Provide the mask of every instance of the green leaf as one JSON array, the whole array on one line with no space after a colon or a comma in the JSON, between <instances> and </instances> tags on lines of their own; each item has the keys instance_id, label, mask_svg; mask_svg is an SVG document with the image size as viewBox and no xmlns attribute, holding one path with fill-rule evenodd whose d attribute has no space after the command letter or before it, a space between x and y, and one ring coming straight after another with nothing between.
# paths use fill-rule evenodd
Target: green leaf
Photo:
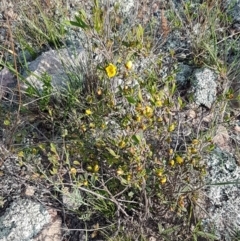
<instances>
[{"instance_id":1,"label":"green leaf","mask_svg":"<svg viewBox=\"0 0 240 241\"><path fill-rule=\"evenodd\" d=\"M78 22L72 21L70 21L70 24L74 26L79 27L85 30L86 29L90 27L85 23L82 21Z\"/></svg>"},{"instance_id":2,"label":"green leaf","mask_svg":"<svg viewBox=\"0 0 240 241\"><path fill-rule=\"evenodd\" d=\"M133 48L138 46L139 45L139 41L127 41L129 42L125 41L122 41L123 46L128 47L132 47Z\"/></svg>"},{"instance_id":3,"label":"green leaf","mask_svg":"<svg viewBox=\"0 0 240 241\"><path fill-rule=\"evenodd\" d=\"M58 173L58 169L54 167L53 167L51 171L50 169L50 173L53 175L57 174Z\"/></svg>"},{"instance_id":4,"label":"green leaf","mask_svg":"<svg viewBox=\"0 0 240 241\"><path fill-rule=\"evenodd\" d=\"M214 239L218 239L219 238L215 235L209 233L201 232L203 231L199 231L195 232L196 234L202 237L206 238L210 238L216 240Z\"/></svg>"},{"instance_id":5,"label":"green leaf","mask_svg":"<svg viewBox=\"0 0 240 241\"><path fill-rule=\"evenodd\" d=\"M132 198L133 198L134 194L134 192L130 191L128 194L129 197Z\"/></svg>"},{"instance_id":6,"label":"green leaf","mask_svg":"<svg viewBox=\"0 0 240 241\"><path fill-rule=\"evenodd\" d=\"M86 21L86 16L85 12L81 11L79 11L79 15L77 16L75 16L75 20L77 21L71 21L69 22L71 25L79 27L85 30L85 29L89 28L89 24L88 26L86 22L85 19Z\"/></svg>"},{"instance_id":7,"label":"green leaf","mask_svg":"<svg viewBox=\"0 0 240 241\"><path fill-rule=\"evenodd\" d=\"M139 89L138 93L138 97L141 102L143 101L141 89Z\"/></svg>"},{"instance_id":8,"label":"green leaf","mask_svg":"<svg viewBox=\"0 0 240 241\"><path fill-rule=\"evenodd\" d=\"M127 96L126 98L129 103L131 104L135 104L136 102L136 100L131 96Z\"/></svg>"},{"instance_id":9,"label":"green leaf","mask_svg":"<svg viewBox=\"0 0 240 241\"><path fill-rule=\"evenodd\" d=\"M99 33L102 31L103 27L103 13L100 7L99 8L99 4L98 0L94 0L93 16L94 25L94 29Z\"/></svg>"},{"instance_id":10,"label":"green leaf","mask_svg":"<svg viewBox=\"0 0 240 241\"><path fill-rule=\"evenodd\" d=\"M132 136L132 140L137 144L139 144L141 141L142 137L139 135L137 134Z\"/></svg>"},{"instance_id":11,"label":"green leaf","mask_svg":"<svg viewBox=\"0 0 240 241\"><path fill-rule=\"evenodd\" d=\"M193 241L197 241L197 237L194 233L193 236Z\"/></svg>"},{"instance_id":12,"label":"green leaf","mask_svg":"<svg viewBox=\"0 0 240 241\"><path fill-rule=\"evenodd\" d=\"M181 109L183 105L182 99L179 95L178 99L178 103L180 107Z\"/></svg>"},{"instance_id":13,"label":"green leaf","mask_svg":"<svg viewBox=\"0 0 240 241\"><path fill-rule=\"evenodd\" d=\"M111 148L106 147L106 148L110 154L114 157L118 159L120 156L115 153Z\"/></svg>"},{"instance_id":14,"label":"green leaf","mask_svg":"<svg viewBox=\"0 0 240 241\"><path fill-rule=\"evenodd\" d=\"M175 226L165 229L162 228L161 230L162 230L160 233L163 235L170 234L177 230L182 226L179 225L177 226ZM160 227L159 230L160 231Z\"/></svg>"},{"instance_id":15,"label":"green leaf","mask_svg":"<svg viewBox=\"0 0 240 241\"><path fill-rule=\"evenodd\" d=\"M48 160L54 165L58 165L58 163L59 159L57 155L48 155Z\"/></svg>"},{"instance_id":16,"label":"green leaf","mask_svg":"<svg viewBox=\"0 0 240 241\"><path fill-rule=\"evenodd\" d=\"M51 152L52 152L57 155L57 152L55 144L51 143L50 144L50 148Z\"/></svg>"},{"instance_id":17,"label":"green leaf","mask_svg":"<svg viewBox=\"0 0 240 241\"><path fill-rule=\"evenodd\" d=\"M76 165L80 165L80 162L76 160L72 162L74 163L72 164Z\"/></svg>"},{"instance_id":18,"label":"green leaf","mask_svg":"<svg viewBox=\"0 0 240 241\"><path fill-rule=\"evenodd\" d=\"M140 23L136 30L136 35L138 42L142 42L143 38L144 30L142 26L141 25Z\"/></svg>"},{"instance_id":19,"label":"green leaf","mask_svg":"<svg viewBox=\"0 0 240 241\"><path fill-rule=\"evenodd\" d=\"M240 184L240 180L238 179L237 179L234 181L221 182L217 183L208 183L205 185L210 186L216 186L231 185L236 185Z\"/></svg>"},{"instance_id":20,"label":"green leaf","mask_svg":"<svg viewBox=\"0 0 240 241\"><path fill-rule=\"evenodd\" d=\"M9 126L10 125L10 121L6 119L5 121L4 119L4 124L5 126Z\"/></svg>"},{"instance_id":21,"label":"green leaf","mask_svg":"<svg viewBox=\"0 0 240 241\"><path fill-rule=\"evenodd\" d=\"M176 85L177 84L173 83L171 89L171 95L173 95L175 93L176 89Z\"/></svg>"}]
</instances>

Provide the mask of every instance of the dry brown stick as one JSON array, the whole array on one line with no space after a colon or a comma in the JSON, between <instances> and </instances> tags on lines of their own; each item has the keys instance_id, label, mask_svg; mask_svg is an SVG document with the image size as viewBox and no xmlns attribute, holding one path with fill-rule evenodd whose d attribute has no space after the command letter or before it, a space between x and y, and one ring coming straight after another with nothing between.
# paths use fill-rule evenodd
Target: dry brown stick
<instances>
[{"instance_id":1,"label":"dry brown stick","mask_svg":"<svg viewBox=\"0 0 240 241\"><path fill-rule=\"evenodd\" d=\"M121 206L119 203L112 194L106 186L104 182L102 182L103 188L110 196L111 197L110 199L117 207L118 211L120 211L126 216L124 217L128 217L129 216Z\"/></svg>"},{"instance_id":2,"label":"dry brown stick","mask_svg":"<svg viewBox=\"0 0 240 241\"><path fill-rule=\"evenodd\" d=\"M21 106L21 94L19 78L18 73L16 57L15 50L14 46L12 33L10 24L8 16L7 17L7 23L9 32L8 32L9 34L11 46L12 54L13 52L14 67L16 71L17 85L19 97L19 102L17 116L17 123L19 119L20 110Z\"/></svg>"},{"instance_id":3,"label":"dry brown stick","mask_svg":"<svg viewBox=\"0 0 240 241\"><path fill-rule=\"evenodd\" d=\"M170 28L169 28L167 19L164 14L164 10L162 8L161 13L161 28L163 32L163 36L166 41L166 39L170 31Z\"/></svg>"}]
</instances>

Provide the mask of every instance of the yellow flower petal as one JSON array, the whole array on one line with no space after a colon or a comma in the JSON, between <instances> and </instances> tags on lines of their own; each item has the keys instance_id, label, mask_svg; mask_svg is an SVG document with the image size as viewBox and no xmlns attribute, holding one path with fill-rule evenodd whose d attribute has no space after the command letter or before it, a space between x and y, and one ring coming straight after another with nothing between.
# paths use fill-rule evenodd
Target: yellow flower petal
<instances>
[{"instance_id":1,"label":"yellow flower petal","mask_svg":"<svg viewBox=\"0 0 240 241\"><path fill-rule=\"evenodd\" d=\"M128 61L125 65L125 66L128 70L132 69L133 63L132 65L132 61Z\"/></svg>"},{"instance_id":2,"label":"yellow flower petal","mask_svg":"<svg viewBox=\"0 0 240 241\"><path fill-rule=\"evenodd\" d=\"M175 127L175 124L171 124L168 128L168 132L170 132L174 131Z\"/></svg>"},{"instance_id":3,"label":"yellow flower petal","mask_svg":"<svg viewBox=\"0 0 240 241\"><path fill-rule=\"evenodd\" d=\"M184 160L183 159L182 157L178 156L176 157L176 161L178 164L182 164Z\"/></svg>"},{"instance_id":4,"label":"yellow flower petal","mask_svg":"<svg viewBox=\"0 0 240 241\"><path fill-rule=\"evenodd\" d=\"M162 107L163 106L163 102L161 100L157 100L155 103L156 106L158 107Z\"/></svg>"},{"instance_id":5,"label":"yellow flower petal","mask_svg":"<svg viewBox=\"0 0 240 241\"><path fill-rule=\"evenodd\" d=\"M175 163L174 160L170 160L169 163L169 165L173 167Z\"/></svg>"},{"instance_id":6,"label":"yellow flower petal","mask_svg":"<svg viewBox=\"0 0 240 241\"><path fill-rule=\"evenodd\" d=\"M100 167L98 164L95 164L93 168L93 172L96 173L99 171Z\"/></svg>"},{"instance_id":7,"label":"yellow flower petal","mask_svg":"<svg viewBox=\"0 0 240 241\"><path fill-rule=\"evenodd\" d=\"M167 180L166 176L163 176L160 180L161 184L165 184Z\"/></svg>"},{"instance_id":8,"label":"yellow flower petal","mask_svg":"<svg viewBox=\"0 0 240 241\"><path fill-rule=\"evenodd\" d=\"M93 112L89 109L88 109L85 111L86 115L91 115L92 113Z\"/></svg>"},{"instance_id":9,"label":"yellow flower petal","mask_svg":"<svg viewBox=\"0 0 240 241\"><path fill-rule=\"evenodd\" d=\"M105 69L106 72L109 78L111 78L115 76L117 72L117 67L114 65L110 63Z\"/></svg>"},{"instance_id":10,"label":"yellow flower petal","mask_svg":"<svg viewBox=\"0 0 240 241\"><path fill-rule=\"evenodd\" d=\"M118 145L120 148L124 148L126 146L126 142L124 141L120 141L118 144Z\"/></svg>"},{"instance_id":11,"label":"yellow flower petal","mask_svg":"<svg viewBox=\"0 0 240 241\"><path fill-rule=\"evenodd\" d=\"M197 139L193 139L192 142L193 145L198 145L199 144L199 140Z\"/></svg>"},{"instance_id":12,"label":"yellow flower petal","mask_svg":"<svg viewBox=\"0 0 240 241\"><path fill-rule=\"evenodd\" d=\"M71 168L70 172L72 173L70 174L76 175L77 171L75 168Z\"/></svg>"},{"instance_id":13,"label":"yellow flower petal","mask_svg":"<svg viewBox=\"0 0 240 241\"><path fill-rule=\"evenodd\" d=\"M122 168L118 168L117 172L117 176L118 174L120 176L124 174L124 170L123 172Z\"/></svg>"}]
</instances>

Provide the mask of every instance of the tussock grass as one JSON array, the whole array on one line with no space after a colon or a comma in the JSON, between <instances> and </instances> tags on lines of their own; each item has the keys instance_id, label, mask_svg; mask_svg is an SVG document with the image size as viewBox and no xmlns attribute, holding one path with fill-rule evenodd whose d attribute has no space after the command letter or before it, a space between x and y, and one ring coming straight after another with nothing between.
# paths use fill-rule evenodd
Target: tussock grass
<instances>
[{"instance_id":1,"label":"tussock grass","mask_svg":"<svg viewBox=\"0 0 240 241\"><path fill-rule=\"evenodd\" d=\"M28 166L29 174L28 181L39 183L48 183L51 187L53 199L58 200L66 212L73 213L84 223L90 238L103 237L107 240L149 240L150 235L158 240L197 240L201 237L207 240L217 240L216 235L203 231L200 220L195 211L204 181L207 166L203 161L215 147L212 141L214 134L214 126L221 122L227 122L230 117L229 101L233 98L229 73L235 70L235 62L228 63L226 59L229 48L234 48L239 37L230 38L228 30L231 21L221 9L221 1L217 7L208 1L194 7L190 0L185 2L181 14L175 14L171 4L159 10L160 20L148 10L148 21L143 21L140 14L128 18L121 14L121 8L118 4L112 5L95 0L89 13L80 8L78 15L72 21L56 23L40 4L35 4L41 17L31 16L23 9L22 15L25 21L15 34L23 49L35 53L37 48L52 44L56 49L64 45L64 36L69 28L78 31L87 55L86 62L79 63L83 78L78 78L79 69L71 68L68 87L54 95L50 77L46 74L41 77L44 89L40 92L30 84L23 98L18 124L14 126L13 114L2 112L1 124L11 136L7 143L10 149L18 154L20 166ZM217 71L220 75L218 99L212 109L214 115L212 128L204 128L200 119L196 124L191 126L189 136L184 135L185 124L182 116L188 112L192 103L187 97L181 95L176 82L177 60L174 50L162 52L158 45L164 46L175 30L185 31L191 41L191 56L186 61L197 66L206 66ZM65 197L70 201L63 203ZM164 75L160 69L166 69ZM32 142L26 144L26 138Z\"/></svg>"}]
</instances>

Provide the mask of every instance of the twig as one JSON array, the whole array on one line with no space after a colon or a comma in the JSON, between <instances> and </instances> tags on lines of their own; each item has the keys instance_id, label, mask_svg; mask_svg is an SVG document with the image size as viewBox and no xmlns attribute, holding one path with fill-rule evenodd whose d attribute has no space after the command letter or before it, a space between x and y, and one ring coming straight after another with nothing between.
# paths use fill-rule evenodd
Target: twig
<instances>
[{"instance_id":1,"label":"twig","mask_svg":"<svg viewBox=\"0 0 240 241\"><path fill-rule=\"evenodd\" d=\"M61 230L72 231L88 231L88 232L100 230L106 229L110 227L115 225L116 224L111 224L107 226L94 229L75 229L61 228Z\"/></svg>"},{"instance_id":2,"label":"twig","mask_svg":"<svg viewBox=\"0 0 240 241\"><path fill-rule=\"evenodd\" d=\"M18 74L17 63L16 59L14 46L12 33L10 25L8 15L7 17L7 22L9 33L10 40L12 52L13 52L14 67L16 71L17 84L19 96L19 102L17 116L17 120L15 121L18 121L21 107L21 94L20 85L19 78Z\"/></svg>"},{"instance_id":3,"label":"twig","mask_svg":"<svg viewBox=\"0 0 240 241\"><path fill-rule=\"evenodd\" d=\"M102 183L104 190L110 195L111 199L110 200L115 203L119 211L120 210L127 218L129 216L125 211L120 205L119 203L111 193L108 189L104 183Z\"/></svg>"}]
</instances>

